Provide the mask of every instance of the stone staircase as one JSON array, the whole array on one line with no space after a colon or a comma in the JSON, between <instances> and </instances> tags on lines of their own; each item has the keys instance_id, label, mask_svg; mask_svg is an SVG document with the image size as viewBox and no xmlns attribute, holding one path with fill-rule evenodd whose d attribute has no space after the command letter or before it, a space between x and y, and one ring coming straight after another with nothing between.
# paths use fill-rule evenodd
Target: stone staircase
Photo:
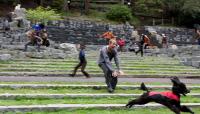
<instances>
[{"instance_id":1,"label":"stone staircase","mask_svg":"<svg viewBox=\"0 0 200 114\"><path fill-rule=\"evenodd\" d=\"M102 82L71 82L73 83L65 82L36 82L0 82L0 113L30 113L37 114L44 113L63 114L68 113L72 110L79 114L86 113L94 114L99 113L108 113L118 111L119 114L126 113L142 113L146 111L150 114L155 114L155 112L160 111L159 114L163 114L170 113L170 111L160 105L154 103L146 104L148 105L137 106L133 109L129 109L125 108L125 104L131 99L138 97L143 91L139 90L139 83L119 82L115 93L111 94L107 93L105 84ZM129 52L119 53L121 68L126 74L118 79L127 77L131 80L134 77L156 77L154 78L178 76L182 79L185 78L194 78L199 79L200 70L193 67L180 64L178 58L170 58L164 55L152 56L147 56L141 57ZM18 78L18 76L31 77L67 77L77 63L77 58L53 59L32 59L28 58L24 59L17 58L7 61L0 61L0 76L13 77ZM191 91L191 93L181 99L183 104L192 108L196 113L200 112L199 108L200 104L200 84L187 84ZM86 51L88 63L86 70L92 76L91 80L95 77L104 78L101 70L96 63L98 56L98 51ZM161 91L166 90L170 90L171 85L167 83L163 85L163 83L159 84L150 83L147 86L154 90ZM79 70L76 76L83 76ZM150 109L159 108L160 109L154 110ZM80 113L75 111L80 110Z\"/></svg>"},{"instance_id":2,"label":"stone staircase","mask_svg":"<svg viewBox=\"0 0 200 114\"><path fill-rule=\"evenodd\" d=\"M5 99L0 101L0 112L3 113L34 113L38 112L48 113L50 112L54 114L60 114L64 110L68 111L69 110L80 110L87 111L87 113L93 113L91 114L97 113L90 110L96 110L101 112L106 110L109 112L117 109L119 114L122 114L121 110L127 112L131 111L133 113L138 110L142 108L143 111L151 109L158 108L157 110L165 110L162 105L152 103L144 105L138 105L134 106L134 109L125 109L125 105L129 100L139 96L143 92L140 90L138 90L139 86L138 84L129 85L125 85L119 84L116 90L116 93L112 94L108 94L103 83L96 85L95 83L86 85L82 85L85 83L73 84L52 84L53 82L50 84L39 84L35 83L29 84L21 82L25 84L21 84L10 82L11 83L0 84L0 99ZM192 92L186 97L181 98L182 104L190 107L197 113L199 112L198 107L200 106L199 101L200 93L200 88L199 84L197 85L193 85L189 86ZM146 85L153 90L158 90L156 91L165 90L169 90L171 85L156 85ZM154 114L156 110L151 110L148 114ZM166 110L165 113L159 113L164 114L171 112L168 110Z\"/></svg>"},{"instance_id":3,"label":"stone staircase","mask_svg":"<svg viewBox=\"0 0 200 114\"><path fill-rule=\"evenodd\" d=\"M120 114L125 113L132 114L132 113L139 114L137 113L146 114L155 114L155 112L162 114L170 113L170 111L165 108L159 108L162 106L154 103L141 106L136 106L136 109L126 109L125 105L129 100L139 96L143 92L139 90L138 91L139 83L121 82L120 81L114 94L107 94L105 83L94 81L92 84L92 78L96 77L104 79L101 69L97 66L98 51L93 51L99 49L99 47L93 47L93 50L88 49L86 52L88 63L86 70L92 75L91 82L82 82L82 83L74 81L73 83L61 82L40 82L40 78L34 82L0 82L0 113L6 114L21 113L39 114L44 113L62 114L69 113L73 113L82 114L87 113L94 114L98 114L106 113L104 114L118 113ZM13 77L17 79L20 77L26 77L30 78L45 77L53 78L60 77L68 77L68 74L71 73L78 61L76 56L66 57L63 59L54 59L50 58L40 59L40 53L49 52L48 48L42 47L42 52L39 53L34 51L34 47L30 47L30 52L22 52L24 42L20 40L17 43L17 38L12 42L12 40L1 39L6 44L1 46L0 54L9 54L14 55L18 54L18 57L14 57L10 60L6 61L0 61L0 77ZM161 54L156 54L161 51L150 50L146 50L146 53L144 57L137 56L131 52L125 52L119 53L121 68L125 73L125 75L118 78L129 78L131 81L134 78L155 78L169 78L173 76L177 76L181 79L190 78L194 78L198 81L200 74L200 70L190 66L185 66L179 62L179 58L177 57L171 58ZM199 101L200 91L200 84L193 84L188 86L191 90L191 93L181 99L183 104L193 108L196 113L200 113L199 107L200 99ZM163 85L163 83L157 84L153 84L147 85L154 90L162 91L171 89L171 85ZM33 58L23 57L21 53L30 54L36 54L38 58ZM83 77L82 73L78 70L77 77L79 78ZM152 51L155 51L155 56L153 56ZM80 110L80 113L75 111ZM13 37L9 38L13 40Z\"/></svg>"},{"instance_id":4,"label":"stone staircase","mask_svg":"<svg viewBox=\"0 0 200 114\"><path fill-rule=\"evenodd\" d=\"M147 56L143 57L137 56L133 53L129 52L124 52L119 54L121 69L125 72L125 76L124 77L157 77L169 77L173 76L188 77L194 77L198 78L200 73L200 70L196 68L191 67L182 65L179 61L178 59L166 57L167 56L157 56L159 57L151 56ZM72 72L73 69L78 62L76 58L71 58L69 57L65 59L19 59L15 59L8 61L1 62L0 69L0 76L54 76L68 76L68 74ZM86 70L90 73L92 77L102 77L103 75L101 70L98 66L97 64L98 56L98 52L94 51L88 51L87 54L88 66L87 64ZM82 72L78 71L77 75L82 77Z\"/></svg>"}]
</instances>

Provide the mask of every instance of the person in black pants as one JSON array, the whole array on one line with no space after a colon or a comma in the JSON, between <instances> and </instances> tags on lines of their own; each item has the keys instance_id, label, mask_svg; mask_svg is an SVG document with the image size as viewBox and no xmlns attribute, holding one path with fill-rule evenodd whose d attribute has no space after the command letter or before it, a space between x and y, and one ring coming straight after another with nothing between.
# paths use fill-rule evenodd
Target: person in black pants
<instances>
[{"instance_id":1,"label":"person in black pants","mask_svg":"<svg viewBox=\"0 0 200 114\"><path fill-rule=\"evenodd\" d=\"M140 51L141 53L141 57L143 57L143 53L144 43L144 34L142 34L139 42L138 43L139 50L137 51L135 51L136 56Z\"/></svg>"},{"instance_id":2,"label":"person in black pants","mask_svg":"<svg viewBox=\"0 0 200 114\"><path fill-rule=\"evenodd\" d=\"M80 66L81 68L81 72L87 77L85 78L90 78L90 76L85 70L85 66L86 68L87 63L85 55L85 50L84 52L85 46L86 45L82 44L80 46L79 59L80 62L78 63L74 69L72 74L68 74L73 77L75 76L77 71Z\"/></svg>"},{"instance_id":3,"label":"person in black pants","mask_svg":"<svg viewBox=\"0 0 200 114\"><path fill-rule=\"evenodd\" d=\"M116 46L117 45L116 40L112 39L111 39L108 46L105 46L100 49L100 53L98 63L99 67L103 70L107 86L108 92L113 93L116 87L118 79L118 77L117 77L120 73L119 62ZM117 70L114 70L112 67L111 60L114 58L116 66L117 66Z\"/></svg>"}]
</instances>

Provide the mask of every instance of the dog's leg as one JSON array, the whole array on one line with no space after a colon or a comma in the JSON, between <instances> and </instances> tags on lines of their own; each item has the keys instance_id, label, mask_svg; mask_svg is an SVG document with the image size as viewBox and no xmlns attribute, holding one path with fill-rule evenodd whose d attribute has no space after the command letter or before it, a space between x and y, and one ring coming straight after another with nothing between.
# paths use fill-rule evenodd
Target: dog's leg
<instances>
[{"instance_id":1,"label":"dog's leg","mask_svg":"<svg viewBox=\"0 0 200 114\"><path fill-rule=\"evenodd\" d=\"M126 104L126 107L130 108L131 107L134 105L141 105L149 103L151 100L148 96L148 93L145 93L138 98L128 102L128 104Z\"/></svg>"},{"instance_id":2,"label":"dog's leg","mask_svg":"<svg viewBox=\"0 0 200 114\"><path fill-rule=\"evenodd\" d=\"M184 106L180 106L180 110L183 112L190 112L191 114L195 114L194 113L191 109L186 106L182 105Z\"/></svg>"},{"instance_id":3,"label":"dog's leg","mask_svg":"<svg viewBox=\"0 0 200 114\"><path fill-rule=\"evenodd\" d=\"M178 109L175 105L168 103L170 102L163 102L165 103L160 103L162 104L169 108L171 111L175 112L175 114L180 114L180 112L179 107Z\"/></svg>"},{"instance_id":4,"label":"dog's leg","mask_svg":"<svg viewBox=\"0 0 200 114\"><path fill-rule=\"evenodd\" d=\"M146 99L142 99L138 98L140 99L136 99L128 102L128 104L126 104L126 107L130 108L131 107L134 105L141 105L146 104L150 102L151 101Z\"/></svg>"}]
</instances>

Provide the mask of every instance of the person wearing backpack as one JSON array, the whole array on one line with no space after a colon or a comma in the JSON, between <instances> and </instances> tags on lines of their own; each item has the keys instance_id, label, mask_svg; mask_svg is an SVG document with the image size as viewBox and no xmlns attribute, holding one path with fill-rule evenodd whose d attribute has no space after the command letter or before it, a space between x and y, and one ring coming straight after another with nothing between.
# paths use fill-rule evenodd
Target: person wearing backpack
<instances>
[{"instance_id":1,"label":"person wearing backpack","mask_svg":"<svg viewBox=\"0 0 200 114\"><path fill-rule=\"evenodd\" d=\"M24 51L28 51L27 50L28 45L33 45L31 46L37 45L37 49L39 53L40 51L40 47L42 44L42 38L40 37L41 31L42 30L39 24L34 24L36 25L33 25L32 29L27 32L26 33L26 34L28 37L30 41L26 44L25 43L25 47Z\"/></svg>"}]
</instances>

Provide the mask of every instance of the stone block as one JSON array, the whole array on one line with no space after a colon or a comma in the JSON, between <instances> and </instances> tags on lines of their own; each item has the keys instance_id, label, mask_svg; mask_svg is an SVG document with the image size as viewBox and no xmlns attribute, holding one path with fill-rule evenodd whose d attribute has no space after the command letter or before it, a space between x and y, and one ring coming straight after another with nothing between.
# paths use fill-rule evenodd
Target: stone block
<instances>
[{"instance_id":1,"label":"stone block","mask_svg":"<svg viewBox=\"0 0 200 114\"><path fill-rule=\"evenodd\" d=\"M1 54L0 57L0 61L6 61L11 59L11 55L9 54Z\"/></svg>"},{"instance_id":2,"label":"stone block","mask_svg":"<svg viewBox=\"0 0 200 114\"><path fill-rule=\"evenodd\" d=\"M200 61L200 56L192 56L191 60L194 61Z\"/></svg>"},{"instance_id":3,"label":"stone block","mask_svg":"<svg viewBox=\"0 0 200 114\"><path fill-rule=\"evenodd\" d=\"M200 68L200 61L192 61L192 66L198 68Z\"/></svg>"}]
</instances>

